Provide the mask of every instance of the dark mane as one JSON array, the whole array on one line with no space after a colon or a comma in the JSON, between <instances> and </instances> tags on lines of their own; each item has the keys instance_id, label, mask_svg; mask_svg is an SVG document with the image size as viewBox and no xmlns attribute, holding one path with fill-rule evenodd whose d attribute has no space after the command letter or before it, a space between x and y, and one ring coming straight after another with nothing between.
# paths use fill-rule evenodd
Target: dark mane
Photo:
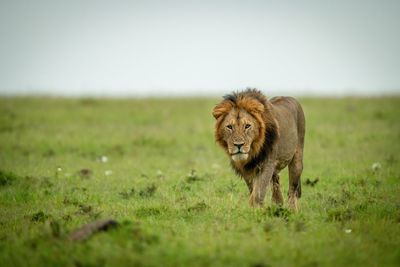
<instances>
[{"instance_id":1,"label":"dark mane","mask_svg":"<svg viewBox=\"0 0 400 267\"><path fill-rule=\"evenodd\" d=\"M265 140L263 145L261 149L258 154L245 165L244 168L246 171L250 171L260 165L260 163L264 162L268 155L272 150L273 145L278 137L278 133L276 125L273 125L273 127L269 129L265 132Z\"/></svg>"},{"instance_id":2,"label":"dark mane","mask_svg":"<svg viewBox=\"0 0 400 267\"><path fill-rule=\"evenodd\" d=\"M223 97L224 100L231 101L231 102L236 103L237 95L237 93L233 92L233 93L225 95Z\"/></svg>"},{"instance_id":3,"label":"dark mane","mask_svg":"<svg viewBox=\"0 0 400 267\"><path fill-rule=\"evenodd\" d=\"M255 88L246 88L246 90L242 92L239 92L237 91L227 95L223 96L223 99L229 101L233 102L235 105L237 102L238 98L241 98L245 96L248 97L255 99L265 106L266 106L266 102L265 101L262 97L262 95L261 91L260 91Z\"/></svg>"}]
</instances>

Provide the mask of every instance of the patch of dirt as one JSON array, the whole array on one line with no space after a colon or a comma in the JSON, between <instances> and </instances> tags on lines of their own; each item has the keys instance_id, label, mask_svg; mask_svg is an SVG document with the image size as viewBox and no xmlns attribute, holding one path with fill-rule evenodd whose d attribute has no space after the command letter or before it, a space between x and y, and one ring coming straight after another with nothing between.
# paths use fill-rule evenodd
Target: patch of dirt
<instances>
[{"instance_id":1,"label":"patch of dirt","mask_svg":"<svg viewBox=\"0 0 400 267\"><path fill-rule=\"evenodd\" d=\"M152 185L147 187L143 189L139 192L139 196L144 197L151 197L155 192L157 188L154 184Z\"/></svg>"},{"instance_id":2,"label":"patch of dirt","mask_svg":"<svg viewBox=\"0 0 400 267\"><path fill-rule=\"evenodd\" d=\"M91 177L93 173L92 172L91 170L87 169L80 169L82 170L78 171L78 173L81 178L85 178L87 179Z\"/></svg>"},{"instance_id":3,"label":"patch of dirt","mask_svg":"<svg viewBox=\"0 0 400 267\"><path fill-rule=\"evenodd\" d=\"M104 219L102 220L96 221L85 225L71 232L70 236L70 240L73 241L83 241L87 239L93 235L94 234L100 231L107 231L110 229L115 228L118 226L118 222L116 220L112 219Z\"/></svg>"},{"instance_id":4,"label":"patch of dirt","mask_svg":"<svg viewBox=\"0 0 400 267\"><path fill-rule=\"evenodd\" d=\"M318 177L313 180L311 180L307 178L305 182L305 185L309 185L309 186L313 187L318 183L319 179L319 177Z\"/></svg>"},{"instance_id":5,"label":"patch of dirt","mask_svg":"<svg viewBox=\"0 0 400 267\"><path fill-rule=\"evenodd\" d=\"M46 215L43 211L39 211L39 212L32 214L31 219L31 221L36 222L45 222L49 217L49 215Z\"/></svg>"},{"instance_id":6,"label":"patch of dirt","mask_svg":"<svg viewBox=\"0 0 400 267\"><path fill-rule=\"evenodd\" d=\"M18 177L14 173L1 170L0 171L0 186L2 186L11 185Z\"/></svg>"},{"instance_id":7,"label":"patch of dirt","mask_svg":"<svg viewBox=\"0 0 400 267\"><path fill-rule=\"evenodd\" d=\"M203 201L201 202L200 202L193 206L188 208L187 211L190 212L197 211L195 212L199 211L202 211L210 207Z\"/></svg>"}]
</instances>

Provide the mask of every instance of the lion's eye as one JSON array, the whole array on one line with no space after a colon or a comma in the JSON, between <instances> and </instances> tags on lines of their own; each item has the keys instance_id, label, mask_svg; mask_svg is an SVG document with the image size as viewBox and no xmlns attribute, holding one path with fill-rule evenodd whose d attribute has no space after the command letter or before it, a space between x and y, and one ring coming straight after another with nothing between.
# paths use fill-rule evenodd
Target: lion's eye
<instances>
[{"instance_id":1,"label":"lion's eye","mask_svg":"<svg viewBox=\"0 0 400 267\"><path fill-rule=\"evenodd\" d=\"M251 125L250 124L246 124L245 127L245 129L247 129L251 127Z\"/></svg>"},{"instance_id":2,"label":"lion's eye","mask_svg":"<svg viewBox=\"0 0 400 267\"><path fill-rule=\"evenodd\" d=\"M234 129L233 128L232 125L227 125L226 127L230 130Z\"/></svg>"}]
</instances>

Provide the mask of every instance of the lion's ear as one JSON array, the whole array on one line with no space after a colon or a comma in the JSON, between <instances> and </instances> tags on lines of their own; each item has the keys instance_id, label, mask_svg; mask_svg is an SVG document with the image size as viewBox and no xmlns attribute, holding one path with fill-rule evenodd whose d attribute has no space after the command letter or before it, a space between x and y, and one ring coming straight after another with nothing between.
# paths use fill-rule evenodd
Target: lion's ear
<instances>
[{"instance_id":1,"label":"lion's ear","mask_svg":"<svg viewBox=\"0 0 400 267\"><path fill-rule=\"evenodd\" d=\"M253 107L256 111L261 113L264 112L264 108L265 108L263 104L257 101L256 101L253 106Z\"/></svg>"},{"instance_id":2,"label":"lion's ear","mask_svg":"<svg viewBox=\"0 0 400 267\"><path fill-rule=\"evenodd\" d=\"M217 119L222 115L223 115L224 112L219 108L215 107L212 113L212 115L213 115L215 119Z\"/></svg>"},{"instance_id":3,"label":"lion's ear","mask_svg":"<svg viewBox=\"0 0 400 267\"><path fill-rule=\"evenodd\" d=\"M221 116L228 113L229 111L232 107L232 105L230 101L224 101L220 103L213 109L212 115L213 115L215 119L217 119Z\"/></svg>"}]
</instances>

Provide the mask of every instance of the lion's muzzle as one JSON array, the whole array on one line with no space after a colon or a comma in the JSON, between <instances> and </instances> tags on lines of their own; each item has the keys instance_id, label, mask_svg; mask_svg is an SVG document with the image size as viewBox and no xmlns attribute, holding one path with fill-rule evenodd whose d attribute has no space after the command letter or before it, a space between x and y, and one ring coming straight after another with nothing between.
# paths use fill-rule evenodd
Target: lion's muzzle
<instances>
[{"instance_id":1,"label":"lion's muzzle","mask_svg":"<svg viewBox=\"0 0 400 267\"><path fill-rule=\"evenodd\" d=\"M247 160L248 156L248 153L242 153L238 152L240 153L232 154L232 160L236 162L239 161Z\"/></svg>"},{"instance_id":2,"label":"lion's muzzle","mask_svg":"<svg viewBox=\"0 0 400 267\"><path fill-rule=\"evenodd\" d=\"M232 150L231 154L241 153L239 152L243 153L244 152L243 149L243 145L246 143L242 142L234 142L233 151Z\"/></svg>"},{"instance_id":3,"label":"lion's muzzle","mask_svg":"<svg viewBox=\"0 0 400 267\"><path fill-rule=\"evenodd\" d=\"M233 161L240 161L247 160L249 151L247 151L246 147L244 142L235 142L230 152Z\"/></svg>"}]
</instances>

